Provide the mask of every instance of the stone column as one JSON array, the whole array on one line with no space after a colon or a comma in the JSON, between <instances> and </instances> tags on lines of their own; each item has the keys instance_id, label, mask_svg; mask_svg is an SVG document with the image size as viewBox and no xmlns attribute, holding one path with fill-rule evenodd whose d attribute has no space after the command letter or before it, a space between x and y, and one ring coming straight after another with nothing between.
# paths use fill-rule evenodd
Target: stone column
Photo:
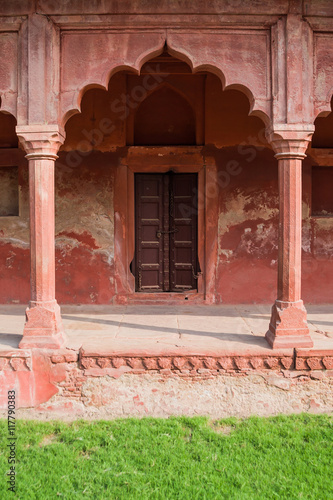
<instances>
[{"instance_id":1,"label":"stone column","mask_svg":"<svg viewBox=\"0 0 333 500\"><path fill-rule=\"evenodd\" d=\"M31 299L26 312L26 321L22 339L19 345L20 348L43 348L56 349L65 345L65 334L63 329L59 306L55 298L55 213L54 190L54 168L58 150L64 139L64 133L55 125L34 126L17 126L16 131L20 142L27 154L26 157L29 162L30 216L30 242L31 264Z\"/></svg>"},{"instance_id":2,"label":"stone column","mask_svg":"<svg viewBox=\"0 0 333 500\"><path fill-rule=\"evenodd\" d=\"M279 245L278 268L278 282L277 299L272 308L269 330L266 334L267 341L273 348L304 347L312 347L313 343L310 336L307 323L306 310L301 299L301 263L302 241L302 161L305 156L305 152L314 130L312 126L291 126L285 125L268 132L268 138L275 152L275 156L278 160L279 192Z\"/></svg>"}]
</instances>

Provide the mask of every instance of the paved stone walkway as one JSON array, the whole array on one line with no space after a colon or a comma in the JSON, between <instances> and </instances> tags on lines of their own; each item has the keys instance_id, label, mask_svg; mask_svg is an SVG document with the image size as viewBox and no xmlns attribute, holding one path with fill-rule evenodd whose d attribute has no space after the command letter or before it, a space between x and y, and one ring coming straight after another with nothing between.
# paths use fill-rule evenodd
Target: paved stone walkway
<instances>
[{"instance_id":1,"label":"paved stone walkway","mask_svg":"<svg viewBox=\"0 0 333 500\"><path fill-rule=\"evenodd\" d=\"M271 352L264 336L268 326L270 314L270 307L266 305L172 306L62 306L63 323L68 337L67 347L76 350L82 348L87 355L97 355L101 353L118 354L170 354L174 353L215 355L222 353L241 355ZM314 343L314 350L333 350L333 305L307 306L309 326ZM0 305L0 351L6 351L18 348L24 323L24 306Z\"/></svg>"},{"instance_id":2,"label":"paved stone walkway","mask_svg":"<svg viewBox=\"0 0 333 500\"><path fill-rule=\"evenodd\" d=\"M20 418L50 419L107 418L130 416L207 415L215 418L230 416L268 415L299 412L333 412L333 306L308 306L308 317L311 334L315 344L313 349L297 349L271 350L264 337L270 319L270 307L265 305L249 305L195 306L190 304L186 306L62 306L63 320L68 339L66 349L51 352L40 350L19 350L18 346L24 326L24 306L0 306L0 407L5 411L7 404L6 387L16 387ZM0 417L6 414L0 410Z\"/></svg>"}]
</instances>

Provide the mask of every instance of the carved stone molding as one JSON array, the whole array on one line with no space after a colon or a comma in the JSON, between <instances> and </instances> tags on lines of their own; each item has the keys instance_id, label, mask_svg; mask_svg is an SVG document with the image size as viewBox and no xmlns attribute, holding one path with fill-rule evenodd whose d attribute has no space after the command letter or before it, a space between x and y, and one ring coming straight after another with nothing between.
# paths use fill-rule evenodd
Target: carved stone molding
<instances>
[{"instance_id":1,"label":"carved stone molding","mask_svg":"<svg viewBox=\"0 0 333 500\"><path fill-rule=\"evenodd\" d=\"M58 159L57 153L60 147L63 143L65 139L65 133L63 129L57 125L28 125L26 126L17 126L16 131L20 144L27 154L26 156L28 159L41 158Z\"/></svg>"},{"instance_id":2,"label":"carved stone molding","mask_svg":"<svg viewBox=\"0 0 333 500\"><path fill-rule=\"evenodd\" d=\"M315 129L314 124L277 124L267 130L266 135L268 142L271 144L277 159L291 158L296 159L303 159L306 155L305 153L308 147L309 142L310 142Z\"/></svg>"},{"instance_id":3,"label":"carved stone molding","mask_svg":"<svg viewBox=\"0 0 333 500\"><path fill-rule=\"evenodd\" d=\"M26 371L32 371L32 364L31 357L22 356L22 357L8 355L4 356L0 355L0 372L5 371L13 371L17 372Z\"/></svg>"},{"instance_id":4,"label":"carved stone molding","mask_svg":"<svg viewBox=\"0 0 333 500\"><path fill-rule=\"evenodd\" d=\"M295 365L296 370L333 370L333 355L325 355L321 354L323 355L313 356L297 357L296 360L296 367Z\"/></svg>"},{"instance_id":5,"label":"carved stone molding","mask_svg":"<svg viewBox=\"0 0 333 500\"><path fill-rule=\"evenodd\" d=\"M199 373L210 372L244 372L256 370L288 370L294 368L294 361L293 356L285 355L266 355L249 357L239 356L230 356L226 355L221 357L203 356L139 356L135 357L117 356L81 356L80 361L80 367L85 370L96 369L115 369L126 368L126 371L143 372L161 372L170 371L176 374L185 372L194 371Z\"/></svg>"}]
</instances>

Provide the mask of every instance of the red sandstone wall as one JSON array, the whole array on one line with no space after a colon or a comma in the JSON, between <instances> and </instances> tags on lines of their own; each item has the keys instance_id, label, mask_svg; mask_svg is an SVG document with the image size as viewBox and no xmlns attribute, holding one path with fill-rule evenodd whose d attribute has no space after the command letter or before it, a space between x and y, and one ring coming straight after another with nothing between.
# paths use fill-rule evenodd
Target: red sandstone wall
<instances>
[{"instance_id":1,"label":"red sandstone wall","mask_svg":"<svg viewBox=\"0 0 333 500\"><path fill-rule=\"evenodd\" d=\"M234 303L272 302L276 299L278 210L277 164L272 151L265 142L262 123L258 118L248 116L250 105L244 94L231 90L222 93L220 80L211 74L206 75L206 93L202 93L202 74L192 81L189 74L171 74L165 79L182 93L188 92L187 97L192 106L196 106L195 114L197 118L196 136L199 143L204 139L206 153L214 157L218 168L219 190L218 256L216 274L217 302ZM119 112L121 96L126 90L126 77L121 73L111 79L109 92L98 90L88 91L82 100L82 113L72 117L66 126L67 138L56 166L56 278L57 298L60 303L111 303L117 291L114 276L114 217L113 200L114 173L122 158L127 153L126 140L130 144L133 137L133 115L136 109L132 91L142 80L141 76L130 76L127 80L127 92L132 98L127 123ZM28 184L27 165L22 151L13 149L0 152L0 165L19 164L20 217L0 218L0 303L29 302L29 271ZM303 212L303 299L310 303L333 302L333 268L332 217L311 217L311 167L318 163L310 156L304 161ZM15 147L14 124L10 124L0 119L0 132L5 131L2 147ZM329 130L326 119L317 119L318 132L314 139L320 147L327 145L331 139L322 133ZM111 106L119 98L117 105Z\"/></svg>"},{"instance_id":2,"label":"red sandstone wall","mask_svg":"<svg viewBox=\"0 0 333 500\"><path fill-rule=\"evenodd\" d=\"M28 172L27 161L25 160L23 151L15 149L2 149L0 152L0 166L18 166L19 209L20 217L0 217L0 303L25 303L29 300L30 294L29 239L29 208L28 185ZM16 147L14 143L7 133L6 144ZM6 189L6 185L0 183L0 204L3 197L2 189ZM5 117L4 124L8 123L7 117Z\"/></svg>"},{"instance_id":3,"label":"red sandstone wall","mask_svg":"<svg viewBox=\"0 0 333 500\"><path fill-rule=\"evenodd\" d=\"M71 153L62 153L57 163L56 174L56 278L57 296L60 303L109 303L114 295L114 236L113 190L114 172L119 158L117 154L92 152L87 155L77 157L77 161L72 164L69 160Z\"/></svg>"},{"instance_id":4,"label":"red sandstone wall","mask_svg":"<svg viewBox=\"0 0 333 500\"><path fill-rule=\"evenodd\" d=\"M218 167L220 184L219 207L217 290L218 300L231 303L273 302L276 292L278 210L277 167L271 150L245 146L215 149L214 154ZM56 176L56 244L57 296L60 303L111 303L115 293L113 249L113 185L114 171L124 150L117 153L106 153L92 152L81 159L81 164L68 163L67 153L62 153L57 163ZM310 202L310 169L314 161L308 157L304 166L303 243L303 298L308 303L333 302L331 283L333 279L332 238L333 218L309 218ZM28 198L27 168L24 161L20 167L21 218L0 219L0 303L27 302L29 298Z\"/></svg>"},{"instance_id":5,"label":"red sandstone wall","mask_svg":"<svg viewBox=\"0 0 333 500\"><path fill-rule=\"evenodd\" d=\"M309 155L304 161L303 176L303 235L302 246L303 250L302 269L302 294L304 302L313 303L325 302L332 303L333 301L333 228L333 217L317 217L311 216L311 170L312 166L317 165L317 161L313 158Z\"/></svg>"},{"instance_id":6,"label":"red sandstone wall","mask_svg":"<svg viewBox=\"0 0 333 500\"><path fill-rule=\"evenodd\" d=\"M272 302L276 295L278 231L278 200L277 167L272 151L268 149L245 146L239 146L220 150L216 152L216 161L218 165L219 177L224 184L220 187L219 204L219 222L217 288L218 301L230 303L253 302Z\"/></svg>"}]
</instances>

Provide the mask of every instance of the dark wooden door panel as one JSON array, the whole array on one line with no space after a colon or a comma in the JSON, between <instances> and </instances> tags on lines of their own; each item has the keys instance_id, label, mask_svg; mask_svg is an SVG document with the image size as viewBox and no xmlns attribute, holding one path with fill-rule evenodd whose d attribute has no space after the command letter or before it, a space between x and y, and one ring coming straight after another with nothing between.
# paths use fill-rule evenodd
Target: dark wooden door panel
<instances>
[{"instance_id":1,"label":"dark wooden door panel","mask_svg":"<svg viewBox=\"0 0 333 500\"><path fill-rule=\"evenodd\" d=\"M162 230L163 212L163 175L157 174L140 174L136 176L136 272L137 290L142 291L163 291L163 242L157 236L157 232Z\"/></svg>"},{"instance_id":2,"label":"dark wooden door panel","mask_svg":"<svg viewBox=\"0 0 333 500\"><path fill-rule=\"evenodd\" d=\"M171 196L172 203L171 204L170 219L172 219L176 232L171 234L170 243L170 262L171 290L176 291L187 290L196 288L196 279L195 279L197 263L197 215L196 211L197 187L197 178L196 174L176 174L171 177L172 181Z\"/></svg>"},{"instance_id":3,"label":"dark wooden door panel","mask_svg":"<svg viewBox=\"0 0 333 500\"><path fill-rule=\"evenodd\" d=\"M136 282L138 291L184 291L198 288L195 276L197 272L197 178L196 174L168 174L136 174L135 178L136 214Z\"/></svg>"},{"instance_id":4,"label":"dark wooden door panel","mask_svg":"<svg viewBox=\"0 0 333 500\"><path fill-rule=\"evenodd\" d=\"M164 183L163 210L163 231L160 237L163 243L163 266L164 272L163 281L163 291L169 291L170 283L170 235L169 231L170 229L169 205L170 203L170 176L164 173L163 179Z\"/></svg>"}]
</instances>

